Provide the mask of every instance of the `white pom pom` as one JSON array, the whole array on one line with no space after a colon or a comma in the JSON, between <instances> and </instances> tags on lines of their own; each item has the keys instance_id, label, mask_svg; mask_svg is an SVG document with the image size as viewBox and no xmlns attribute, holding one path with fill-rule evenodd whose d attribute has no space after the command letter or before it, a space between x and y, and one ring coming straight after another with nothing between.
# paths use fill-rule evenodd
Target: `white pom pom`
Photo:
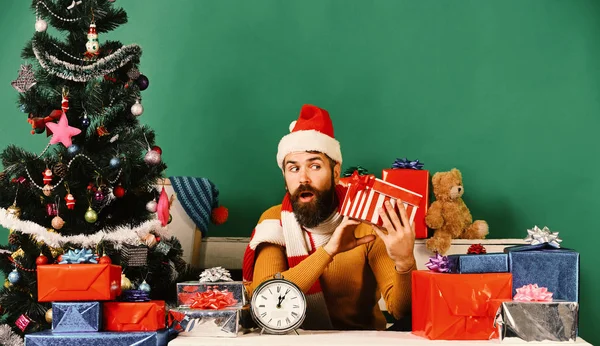
<instances>
[{"instance_id":1,"label":"white pom pom","mask_svg":"<svg viewBox=\"0 0 600 346\"><path fill-rule=\"evenodd\" d=\"M289 126L289 131L292 132L296 124L296 121L292 121Z\"/></svg>"}]
</instances>

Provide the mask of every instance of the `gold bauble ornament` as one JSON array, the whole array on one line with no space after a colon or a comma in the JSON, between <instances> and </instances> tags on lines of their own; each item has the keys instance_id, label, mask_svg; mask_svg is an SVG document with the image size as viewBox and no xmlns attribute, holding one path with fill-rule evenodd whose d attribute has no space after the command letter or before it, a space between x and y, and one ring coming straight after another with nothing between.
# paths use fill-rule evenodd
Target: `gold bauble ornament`
<instances>
[{"instance_id":1,"label":"gold bauble ornament","mask_svg":"<svg viewBox=\"0 0 600 346\"><path fill-rule=\"evenodd\" d=\"M57 258L60 255L64 253L64 250L61 248L56 248L50 247L50 251L51 253L53 258Z\"/></svg>"},{"instance_id":2,"label":"gold bauble ornament","mask_svg":"<svg viewBox=\"0 0 600 346\"><path fill-rule=\"evenodd\" d=\"M97 213L90 207L89 207L84 216L85 220L89 223L94 223L97 221L98 217Z\"/></svg>"},{"instance_id":3,"label":"gold bauble ornament","mask_svg":"<svg viewBox=\"0 0 600 346\"><path fill-rule=\"evenodd\" d=\"M51 223L52 227L57 230L62 228L63 227L65 223L63 219L59 216L55 216L52 220Z\"/></svg>"},{"instance_id":4,"label":"gold bauble ornament","mask_svg":"<svg viewBox=\"0 0 600 346\"><path fill-rule=\"evenodd\" d=\"M5 279L4 286L6 288L10 288L12 285L8 279Z\"/></svg>"},{"instance_id":5,"label":"gold bauble ornament","mask_svg":"<svg viewBox=\"0 0 600 346\"><path fill-rule=\"evenodd\" d=\"M149 233L142 239L145 244L150 248L156 246L157 242L155 235Z\"/></svg>"},{"instance_id":6,"label":"gold bauble ornament","mask_svg":"<svg viewBox=\"0 0 600 346\"><path fill-rule=\"evenodd\" d=\"M122 291L129 290L132 288L132 284L130 280L124 275L126 274L122 274L121 277L121 287Z\"/></svg>"},{"instance_id":7,"label":"gold bauble ornament","mask_svg":"<svg viewBox=\"0 0 600 346\"><path fill-rule=\"evenodd\" d=\"M50 308L50 310L49 308L45 314L45 319L48 323L52 323L52 316L53 318L52 312L52 308Z\"/></svg>"},{"instance_id":8,"label":"gold bauble ornament","mask_svg":"<svg viewBox=\"0 0 600 346\"><path fill-rule=\"evenodd\" d=\"M17 218L20 218L21 214L21 208L17 207L16 204L10 205L7 209L9 215L12 215Z\"/></svg>"}]
</instances>

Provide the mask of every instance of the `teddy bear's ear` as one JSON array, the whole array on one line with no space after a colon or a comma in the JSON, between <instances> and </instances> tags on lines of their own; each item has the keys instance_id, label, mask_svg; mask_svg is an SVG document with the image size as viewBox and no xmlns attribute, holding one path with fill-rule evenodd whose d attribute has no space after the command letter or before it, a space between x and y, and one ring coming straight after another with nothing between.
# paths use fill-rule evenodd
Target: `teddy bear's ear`
<instances>
[{"instance_id":1,"label":"teddy bear's ear","mask_svg":"<svg viewBox=\"0 0 600 346\"><path fill-rule=\"evenodd\" d=\"M434 186L439 184L441 179L442 175L439 171L432 176L432 183Z\"/></svg>"},{"instance_id":2,"label":"teddy bear's ear","mask_svg":"<svg viewBox=\"0 0 600 346\"><path fill-rule=\"evenodd\" d=\"M458 169L454 168L450 170L452 171L451 172L461 181L462 181L462 175L460 171Z\"/></svg>"}]
</instances>

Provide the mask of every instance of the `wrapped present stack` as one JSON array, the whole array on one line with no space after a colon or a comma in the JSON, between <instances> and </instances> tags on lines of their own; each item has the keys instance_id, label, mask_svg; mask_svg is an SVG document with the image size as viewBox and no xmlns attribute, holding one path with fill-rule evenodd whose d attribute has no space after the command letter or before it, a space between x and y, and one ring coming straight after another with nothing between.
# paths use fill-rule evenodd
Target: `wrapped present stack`
<instances>
[{"instance_id":1,"label":"wrapped present stack","mask_svg":"<svg viewBox=\"0 0 600 346\"><path fill-rule=\"evenodd\" d=\"M166 315L164 301L150 301L149 296L149 286L144 281L139 290L122 291L122 279L127 279L121 274L122 268L112 264L106 255L100 258L89 249L68 250L70 251L62 255L58 264L38 265L37 270L38 294L39 302L52 302L52 329L25 335L25 344L29 346L38 345L73 345L77 344L121 346L130 345L163 346L168 344L169 332L165 327Z\"/></svg>"},{"instance_id":2,"label":"wrapped present stack","mask_svg":"<svg viewBox=\"0 0 600 346\"><path fill-rule=\"evenodd\" d=\"M236 337L247 327L244 321L249 321L249 304L245 287L241 281L233 281L230 274L226 269L219 267L203 270L198 281L191 281L181 282L177 284L178 307L169 310L169 324L179 332L178 336L232 337Z\"/></svg>"},{"instance_id":3,"label":"wrapped present stack","mask_svg":"<svg viewBox=\"0 0 600 346\"><path fill-rule=\"evenodd\" d=\"M528 231L527 241L531 244L505 248L504 253L488 253L482 245L476 244L470 247L467 254L444 256L437 254L426 263L427 270L414 271L412 275L412 333L433 340L479 340L517 338L527 341L575 341L577 336L578 318L579 254L572 250L561 248L558 233L552 233L546 228L540 230L537 226Z\"/></svg>"}]
</instances>

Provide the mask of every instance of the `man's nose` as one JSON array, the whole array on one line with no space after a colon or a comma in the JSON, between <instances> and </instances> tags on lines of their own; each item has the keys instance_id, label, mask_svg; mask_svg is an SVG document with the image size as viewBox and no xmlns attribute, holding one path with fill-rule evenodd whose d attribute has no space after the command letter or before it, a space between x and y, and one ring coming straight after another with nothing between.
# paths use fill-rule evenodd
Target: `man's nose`
<instances>
[{"instance_id":1,"label":"man's nose","mask_svg":"<svg viewBox=\"0 0 600 346\"><path fill-rule=\"evenodd\" d=\"M308 175L306 170L302 169L300 171L300 184L310 184L310 179Z\"/></svg>"}]
</instances>

